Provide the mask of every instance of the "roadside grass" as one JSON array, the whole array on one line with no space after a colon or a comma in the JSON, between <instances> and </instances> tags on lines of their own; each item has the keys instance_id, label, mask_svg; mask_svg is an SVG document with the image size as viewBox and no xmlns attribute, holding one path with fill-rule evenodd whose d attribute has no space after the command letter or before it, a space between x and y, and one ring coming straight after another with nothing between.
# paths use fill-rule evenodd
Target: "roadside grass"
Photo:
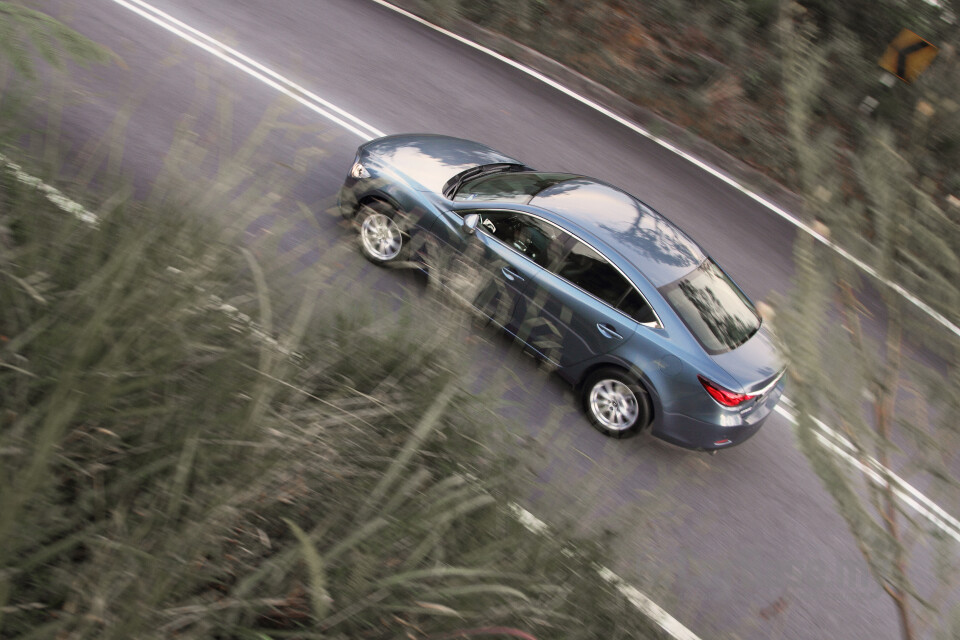
<instances>
[{"instance_id":1,"label":"roadside grass","mask_svg":"<svg viewBox=\"0 0 960 640\"><path fill-rule=\"evenodd\" d=\"M141 199L114 171L124 151L122 123L78 175L48 181L76 188L99 217L94 225L64 211L6 169L0 169L0 638L468 638L639 638L663 635L595 571L605 555L600 541L578 541L575 555L567 538L533 534L506 507L517 494L518 461L486 446L497 423L488 411L493 399L467 391L469 318L430 295L411 303L343 290L343 277L322 266L295 276L276 264L275 245L246 245L245 224L274 207L285 186L273 173L250 177L246 166L283 113L281 107L269 111L242 144L215 157L217 182L213 188L180 180L212 157L191 132L196 120L187 116L156 186ZM10 144L3 151L33 169L62 167L55 146L31 139L37 160ZM228 107L217 124L227 127Z\"/></svg>"},{"instance_id":2,"label":"roadside grass","mask_svg":"<svg viewBox=\"0 0 960 640\"><path fill-rule=\"evenodd\" d=\"M93 226L71 217L5 171L2 178L0 277L0 564L0 637L454 637L478 636L576 638L647 637L648 626L590 567L591 558L562 554L563 542L529 533L505 508L514 462L485 448L482 400L463 391L462 319L451 310L402 304L389 324L375 301L366 311L336 302L340 292L309 285L291 313L277 313L262 268L251 252L225 237L221 220L186 208L152 211L131 200L119 202Z\"/></svg>"}]
</instances>

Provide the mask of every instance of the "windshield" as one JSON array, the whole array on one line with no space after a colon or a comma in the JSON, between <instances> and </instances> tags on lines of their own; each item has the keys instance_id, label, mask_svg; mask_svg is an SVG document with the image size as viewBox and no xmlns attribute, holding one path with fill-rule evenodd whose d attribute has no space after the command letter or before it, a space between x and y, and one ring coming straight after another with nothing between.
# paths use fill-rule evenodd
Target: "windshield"
<instances>
[{"instance_id":1,"label":"windshield","mask_svg":"<svg viewBox=\"0 0 960 640\"><path fill-rule=\"evenodd\" d=\"M508 202L526 204L539 192L557 183L577 177L569 174L521 172L508 172L504 173L487 174L465 181L452 197L456 201L498 202Z\"/></svg>"},{"instance_id":2,"label":"windshield","mask_svg":"<svg viewBox=\"0 0 960 640\"><path fill-rule=\"evenodd\" d=\"M712 260L708 259L695 270L677 281L660 288L661 292L708 353L716 354L732 350L747 341L760 328L760 318L754 307L740 290Z\"/></svg>"}]
</instances>

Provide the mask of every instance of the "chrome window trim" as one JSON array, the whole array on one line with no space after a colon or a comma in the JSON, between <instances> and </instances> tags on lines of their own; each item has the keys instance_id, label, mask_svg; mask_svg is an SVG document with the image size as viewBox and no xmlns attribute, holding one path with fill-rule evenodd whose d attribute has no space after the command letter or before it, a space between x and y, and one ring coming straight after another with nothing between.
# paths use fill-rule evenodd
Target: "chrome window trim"
<instances>
[{"instance_id":1,"label":"chrome window trim","mask_svg":"<svg viewBox=\"0 0 960 640\"><path fill-rule=\"evenodd\" d=\"M762 398L771 390L778 384L785 374L787 369L785 366L775 377L772 381L761 389L751 392L750 393L756 397Z\"/></svg>"},{"instance_id":2,"label":"chrome window trim","mask_svg":"<svg viewBox=\"0 0 960 640\"><path fill-rule=\"evenodd\" d=\"M488 232L479 224L477 229L531 263L561 279L565 282L633 322L646 327L656 329L663 329L663 324L659 315L646 297L625 273L599 250L591 244L570 231L561 227L555 223L538 215L524 211L509 209L501 209L489 207L479 207L475 209L459 209L453 212L461 217L467 214L460 212L477 213L484 211L526 215L553 226L591 249L617 271L621 275L643 300L656 318L656 323L647 323L641 322L613 306L553 271L547 267L542 267L527 256Z\"/></svg>"}]
</instances>

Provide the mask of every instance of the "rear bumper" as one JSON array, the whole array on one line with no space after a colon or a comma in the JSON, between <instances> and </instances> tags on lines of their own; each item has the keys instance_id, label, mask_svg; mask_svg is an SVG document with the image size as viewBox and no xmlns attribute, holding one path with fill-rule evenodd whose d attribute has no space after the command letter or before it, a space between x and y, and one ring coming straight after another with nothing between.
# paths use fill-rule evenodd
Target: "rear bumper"
<instances>
[{"instance_id":1,"label":"rear bumper","mask_svg":"<svg viewBox=\"0 0 960 640\"><path fill-rule=\"evenodd\" d=\"M761 403L742 413L732 412L721 409L718 404L718 418L716 422L699 419L680 414L666 414L655 424L652 433L665 441L687 448L706 451L728 448L740 444L756 434L773 411L782 396L785 383L782 378L775 388L771 390Z\"/></svg>"}]
</instances>

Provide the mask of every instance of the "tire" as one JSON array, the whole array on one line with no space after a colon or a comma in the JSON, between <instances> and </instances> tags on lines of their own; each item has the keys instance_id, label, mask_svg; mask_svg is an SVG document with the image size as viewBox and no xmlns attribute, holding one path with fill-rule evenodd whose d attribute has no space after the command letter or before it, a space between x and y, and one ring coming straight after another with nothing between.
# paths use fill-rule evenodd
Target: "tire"
<instances>
[{"instance_id":1,"label":"tire","mask_svg":"<svg viewBox=\"0 0 960 640\"><path fill-rule=\"evenodd\" d=\"M582 387L582 402L584 410L591 424L604 435L619 439L631 437L642 431L650 422L652 414L649 396L642 386L622 369L611 367L606 367L593 372L586 378Z\"/></svg>"},{"instance_id":2,"label":"tire","mask_svg":"<svg viewBox=\"0 0 960 640\"><path fill-rule=\"evenodd\" d=\"M361 251L366 258L372 262L379 265L394 261L402 260L407 239L405 235L397 224L396 219L396 209L381 201L374 201L367 204L361 205L356 217L358 228Z\"/></svg>"}]
</instances>

